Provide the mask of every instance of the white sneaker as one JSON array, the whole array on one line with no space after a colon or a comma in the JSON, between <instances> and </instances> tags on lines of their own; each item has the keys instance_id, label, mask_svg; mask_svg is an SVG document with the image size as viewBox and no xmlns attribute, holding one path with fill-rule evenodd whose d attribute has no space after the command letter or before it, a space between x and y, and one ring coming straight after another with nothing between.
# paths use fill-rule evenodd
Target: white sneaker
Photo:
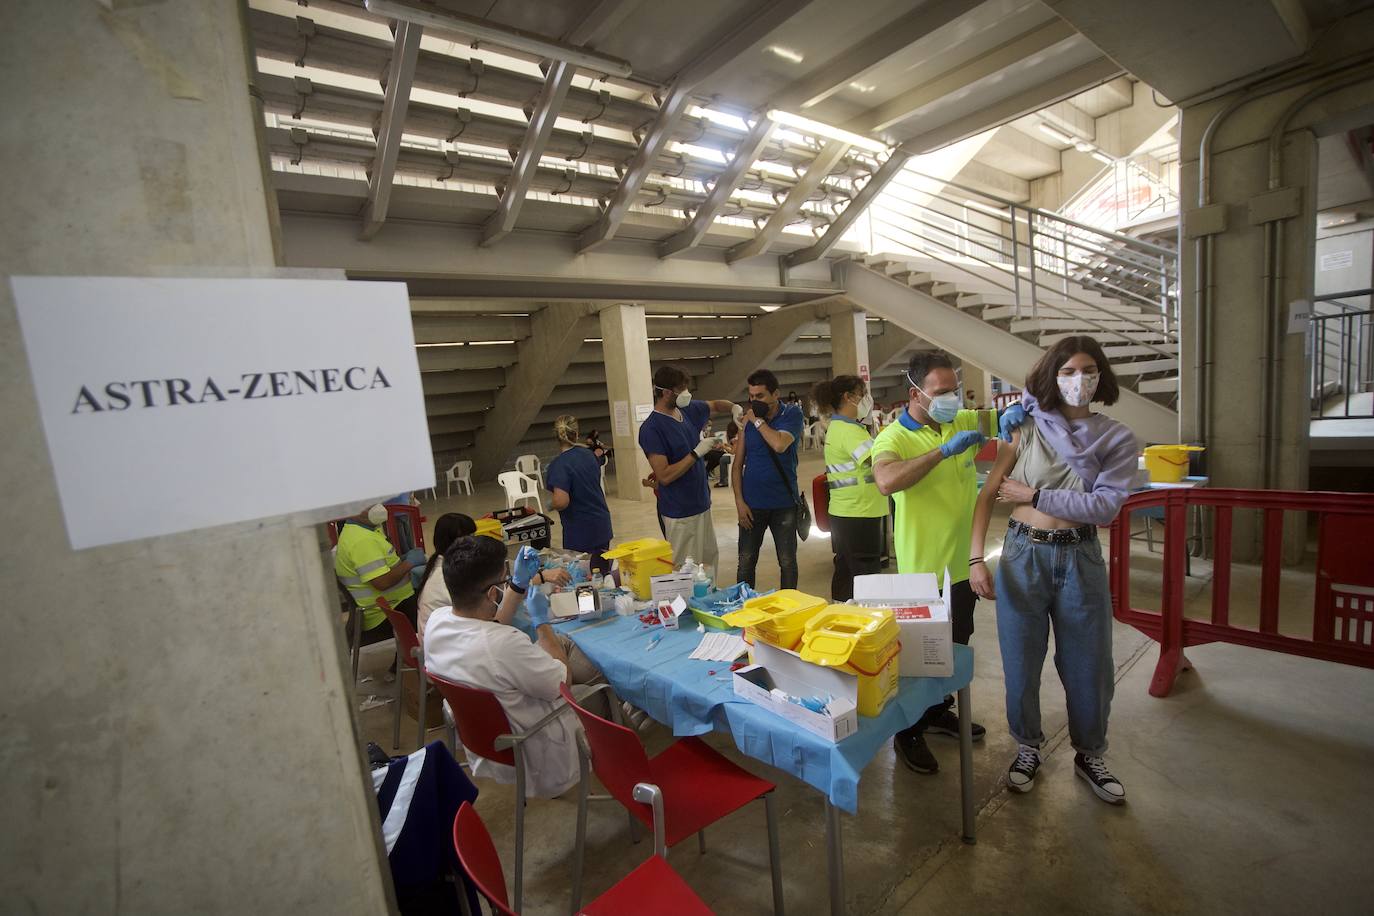
<instances>
[{"instance_id":1,"label":"white sneaker","mask_svg":"<svg viewBox=\"0 0 1374 916\"><path fill-rule=\"evenodd\" d=\"M1126 794L1121 782L1108 771L1102 758L1076 753L1074 760L1075 773L1089 783L1094 793L1105 802L1116 805L1124 803Z\"/></svg>"},{"instance_id":2,"label":"white sneaker","mask_svg":"<svg viewBox=\"0 0 1374 916\"><path fill-rule=\"evenodd\" d=\"M1019 793L1024 793L1032 791L1036 774L1041 763L1041 758L1036 747L1019 744L1017 755L1009 768L1007 778L1007 784L1010 789Z\"/></svg>"}]
</instances>

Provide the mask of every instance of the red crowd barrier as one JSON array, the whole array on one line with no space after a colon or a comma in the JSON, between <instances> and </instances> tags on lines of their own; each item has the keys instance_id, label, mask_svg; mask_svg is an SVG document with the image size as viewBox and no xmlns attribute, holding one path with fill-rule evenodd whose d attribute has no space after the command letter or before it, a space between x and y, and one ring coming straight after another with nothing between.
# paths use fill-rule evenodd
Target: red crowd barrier
<instances>
[{"instance_id":1,"label":"red crowd barrier","mask_svg":"<svg viewBox=\"0 0 1374 916\"><path fill-rule=\"evenodd\" d=\"M1374 552L1370 546L1374 520L1374 497L1368 494L1195 488L1150 490L1129 497L1110 530L1110 576L1114 617L1151 637L1160 643L1160 654L1149 693L1160 698L1169 694L1179 670L1190 666L1184 654L1185 647L1219 641L1374 669ZM1280 578L1285 510L1317 514L1318 542L1313 620L1310 640L1278 633ZM1232 515L1237 508L1263 511L1264 532L1258 630L1231 625ZM1165 515L1162 604L1160 611L1133 608L1130 602L1130 518L1132 511L1163 507ZM1214 509L1211 620L1194 620L1183 617L1188 510L1200 506Z\"/></svg>"},{"instance_id":2,"label":"red crowd barrier","mask_svg":"<svg viewBox=\"0 0 1374 916\"><path fill-rule=\"evenodd\" d=\"M1023 392L1019 391L1005 392L997 395L993 397L991 406L1000 411L1013 404L1020 402Z\"/></svg>"}]
</instances>

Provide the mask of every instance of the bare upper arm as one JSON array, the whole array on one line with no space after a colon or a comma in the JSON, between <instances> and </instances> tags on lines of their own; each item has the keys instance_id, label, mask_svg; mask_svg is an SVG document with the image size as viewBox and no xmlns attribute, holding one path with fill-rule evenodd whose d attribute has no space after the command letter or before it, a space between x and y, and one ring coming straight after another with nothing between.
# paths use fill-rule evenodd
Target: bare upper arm
<instances>
[{"instance_id":1,"label":"bare upper arm","mask_svg":"<svg viewBox=\"0 0 1374 916\"><path fill-rule=\"evenodd\" d=\"M665 455L657 454L649 454L647 457L655 477L661 478L669 466L669 461Z\"/></svg>"},{"instance_id":2,"label":"bare upper arm","mask_svg":"<svg viewBox=\"0 0 1374 916\"><path fill-rule=\"evenodd\" d=\"M560 510L567 508L570 503L570 496L568 492L560 488L555 488L551 494L551 505L553 509Z\"/></svg>"},{"instance_id":3,"label":"bare upper arm","mask_svg":"<svg viewBox=\"0 0 1374 916\"><path fill-rule=\"evenodd\" d=\"M1013 440L1009 443L1004 440L998 440L997 447L997 455L983 489L995 493L1015 465L1022 432L1017 428L1013 433Z\"/></svg>"}]
</instances>

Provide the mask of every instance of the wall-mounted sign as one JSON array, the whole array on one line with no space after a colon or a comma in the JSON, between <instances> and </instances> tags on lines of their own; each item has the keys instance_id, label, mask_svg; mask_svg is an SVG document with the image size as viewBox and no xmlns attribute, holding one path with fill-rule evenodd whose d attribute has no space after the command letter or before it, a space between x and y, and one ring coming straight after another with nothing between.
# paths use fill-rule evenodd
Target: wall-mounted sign
<instances>
[{"instance_id":1,"label":"wall-mounted sign","mask_svg":"<svg viewBox=\"0 0 1374 916\"><path fill-rule=\"evenodd\" d=\"M361 501L433 485L434 473L406 290L404 284L320 280L15 277L11 281L69 537L76 549Z\"/></svg>"}]
</instances>

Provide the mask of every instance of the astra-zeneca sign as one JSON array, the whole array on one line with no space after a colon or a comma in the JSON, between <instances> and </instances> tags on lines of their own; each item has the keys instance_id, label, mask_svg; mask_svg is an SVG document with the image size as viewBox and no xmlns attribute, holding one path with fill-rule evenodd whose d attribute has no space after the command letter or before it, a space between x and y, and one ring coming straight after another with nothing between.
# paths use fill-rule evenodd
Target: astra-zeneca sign
<instances>
[{"instance_id":1,"label":"astra-zeneca sign","mask_svg":"<svg viewBox=\"0 0 1374 916\"><path fill-rule=\"evenodd\" d=\"M406 290L403 284L317 280L15 277L11 282L71 544L79 548L350 503L433 485L434 474Z\"/></svg>"}]
</instances>

